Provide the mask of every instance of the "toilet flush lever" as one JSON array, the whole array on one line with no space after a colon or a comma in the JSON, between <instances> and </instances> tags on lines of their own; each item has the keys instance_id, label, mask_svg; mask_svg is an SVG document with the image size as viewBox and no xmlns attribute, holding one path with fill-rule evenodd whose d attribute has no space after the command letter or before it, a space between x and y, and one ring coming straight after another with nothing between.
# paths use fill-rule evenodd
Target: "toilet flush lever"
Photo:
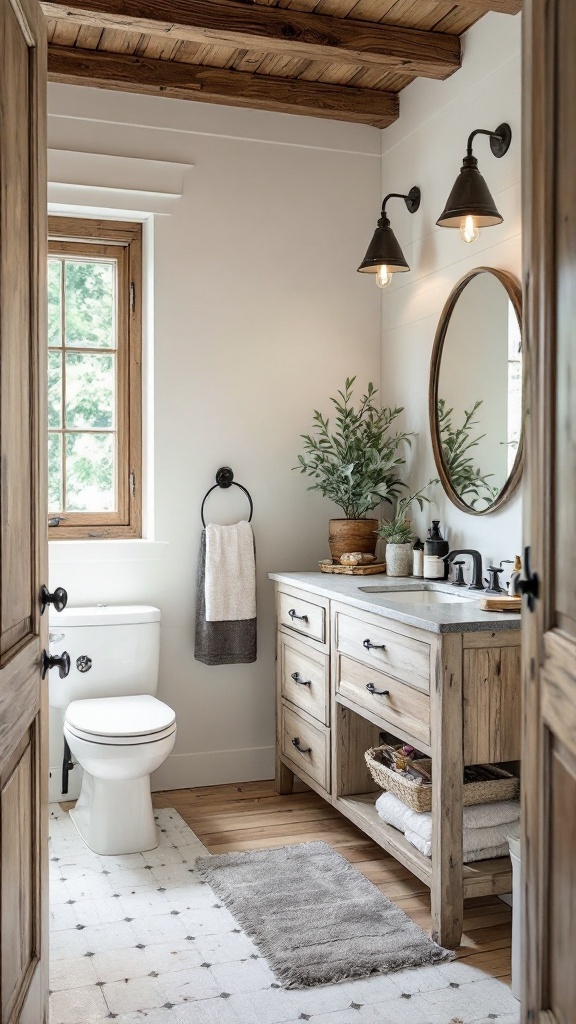
<instances>
[{"instance_id":1,"label":"toilet flush lever","mask_svg":"<svg viewBox=\"0 0 576 1024\"><path fill-rule=\"evenodd\" d=\"M43 649L41 664L41 678L44 679L48 671L53 668L58 667L60 679L62 679L68 676L70 669L70 655L65 651L59 656L49 655L47 651Z\"/></svg>"}]
</instances>

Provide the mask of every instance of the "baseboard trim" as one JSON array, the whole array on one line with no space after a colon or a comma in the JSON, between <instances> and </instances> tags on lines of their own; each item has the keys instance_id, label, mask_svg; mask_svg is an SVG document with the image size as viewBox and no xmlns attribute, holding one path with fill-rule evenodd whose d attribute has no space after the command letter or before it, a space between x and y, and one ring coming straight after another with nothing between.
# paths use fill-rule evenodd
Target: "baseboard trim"
<instances>
[{"instance_id":1,"label":"baseboard trim","mask_svg":"<svg viewBox=\"0 0 576 1024\"><path fill-rule=\"evenodd\" d=\"M268 747L180 754L172 754L151 777L151 791L158 791L264 780L274 778L275 747ZM65 796L61 791L61 766L50 768L49 799L51 803L77 799L81 789L82 768L77 763L69 775L69 792Z\"/></svg>"},{"instance_id":2,"label":"baseboard trim","mask_svg":"<svg viewBox=\"0 0 576 1024\"><path fill-rule=\"evenodd\" d=\"M185 754L172 754L152 776L152 790L156 792L166 790L218 785L230 783L255 781L271 779L274 775L275 747L269 747L189 753Z\"/></svg>"}]
</instances>

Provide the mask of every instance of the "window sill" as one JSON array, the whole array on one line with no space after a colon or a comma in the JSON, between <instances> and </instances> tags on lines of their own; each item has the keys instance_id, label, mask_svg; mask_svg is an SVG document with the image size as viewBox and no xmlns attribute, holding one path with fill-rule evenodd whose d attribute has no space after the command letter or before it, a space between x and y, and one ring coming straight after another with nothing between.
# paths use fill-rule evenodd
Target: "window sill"
<instances>
[{"instance_id":1,"label":"window sill","mask_svg":"<svg viewBox=\"0 0 576 1024\"><path fill-rule=\"evenodd\" d=\"M169 542L155 541L147 539L121 539L117 538L108 539L79 540L67 539L61 541L49 540L49 554L51 563L65 563L83 561L87 562L152 561L157 561L163 558L169 546Z\"/></svg>"}]
</instances>

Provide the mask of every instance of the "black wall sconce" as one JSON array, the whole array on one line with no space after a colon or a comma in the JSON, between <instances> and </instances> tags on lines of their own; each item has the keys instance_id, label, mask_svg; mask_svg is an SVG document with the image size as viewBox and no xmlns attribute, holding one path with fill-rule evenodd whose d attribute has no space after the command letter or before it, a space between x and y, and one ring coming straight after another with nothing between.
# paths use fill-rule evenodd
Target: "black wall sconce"
<instances>
[{"instance_id":1,"label":"black wall sconce","mask_svg":"<svg viewBox=\"0 0 576 1024\"><path fill-rule=\"evenodd\" d=\"M374 274L378 287L383 288L390 284L394 273L408 271L410 268L406 261L400 246L391 228L389 219L386 215L386 203L392 198L398 198L403 199L409 212L413 215L419 208L421 196L420 189L414 186L407 195L391 193L384 198L380 218L364 259L358 268L358 272Z\"/></svg>"},{"instance_id":2,"label":"black wall sconce","mask_svg":"<svg viewBox=\"0 0 576 1024\"><path fill-rule=\"evenodd\" d=\"M494 200L483 177L479 172L477 158L472 155L472 144L476 135L489 135L491 151L496 158L504 157L509 148L512 136L511 127L505 122L493 131L479 129L472 132L468 139L467 150L462 167L446 203L445 209L436 223L439 227L459 228L462 240L468 243L474 242L478 237L480 228L501 224L503 219L496 207Z\"/></svg>"}]
</instances>

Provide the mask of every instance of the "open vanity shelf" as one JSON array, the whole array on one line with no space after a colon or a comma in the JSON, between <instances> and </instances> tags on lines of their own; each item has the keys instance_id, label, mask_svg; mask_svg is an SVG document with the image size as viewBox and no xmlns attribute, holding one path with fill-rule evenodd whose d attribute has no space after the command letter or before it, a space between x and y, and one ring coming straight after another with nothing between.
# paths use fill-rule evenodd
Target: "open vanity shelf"
<instances>
[{"instance_id":1,"label":"open vanity shelf","mask_svg":"<svg viewBox=\"0 0 576 1024\"><path fill-rule=\"evenodd\" d=\"M275 575L277 619L277 791L290 793L295 774L430 887L434 939L447 947L457 946L461 938L464 898L503 894L512 890L510 857L462 864L462 797L464 765L481 763L506 763L519 761L520 725L520 633L518 625L478 611L477 623L452 624L442 633L438 624L414 626L377 608L348 583L351 600L348 604L342 583L333 584L334 576L310 586L311 574ZM432 796L433 856L425 858L400 832L380 819L374 806L379 790L366 768L364 751L379 744L382 730L430 755L434 764Z\"/></svg>"}]
</instances>

